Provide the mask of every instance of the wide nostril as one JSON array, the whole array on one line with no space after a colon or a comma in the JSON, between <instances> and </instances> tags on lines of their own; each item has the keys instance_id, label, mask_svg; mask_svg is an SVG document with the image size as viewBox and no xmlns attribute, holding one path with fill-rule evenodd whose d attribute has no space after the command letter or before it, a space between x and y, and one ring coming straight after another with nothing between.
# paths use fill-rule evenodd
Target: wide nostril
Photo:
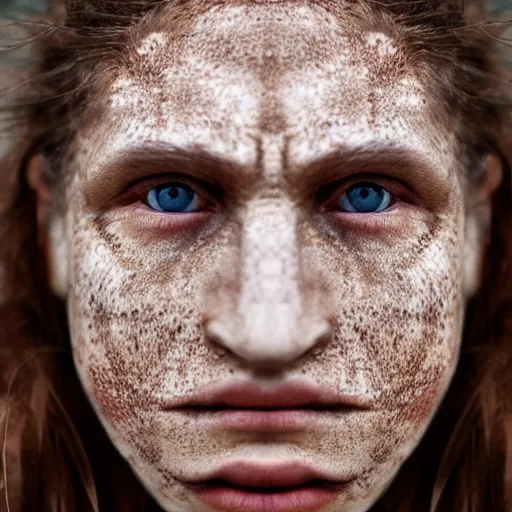
<instances>
[{"instance_id":1,"label":"wide nostril","mask_svg":"<svg viewBox=\"0 0 512 512\"><path fill-rule=\"evenodd\" d=\"M228 331L221 322L213 320L206 320L203 325L206 342L208 343L213 351L216 355L223 356L230 351L227 347L232 343L229 339L230 335Z\"/></svg>"},{"instance_id":2,"label":"wide nostril","mask_svg":"<svg viewBox=\"0 0 512 512\"><path fill-rule=\"evenodd\" d=\"M309 323L309 327L304 328L309 332L305 333L307 350L305 351L303 355L307 354L316 355L322 352L331 341L333 336L333 324L331 320L323 319L316 322Z\"/></svg>"}]
</instances>

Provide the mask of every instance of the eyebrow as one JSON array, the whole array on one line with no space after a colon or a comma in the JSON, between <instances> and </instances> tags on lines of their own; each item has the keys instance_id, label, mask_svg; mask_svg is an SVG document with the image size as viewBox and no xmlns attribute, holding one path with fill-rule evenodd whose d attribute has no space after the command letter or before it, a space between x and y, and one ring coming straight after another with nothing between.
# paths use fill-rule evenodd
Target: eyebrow
<instances>
[{"instance_id":1,"label":"eyebrow","mask_svg":"<svg viewBox=\"0 0 512 512\"><path fill-rule=\"evenodd\" d=\"M182 175L200 180L219 190L226 196L242 199L246 190L250 190L262 176L257 161L252 169L226 157L216 155L199 145L184 148L162 143L151 143L124 149L110 156L106 162L97 166L95 173L87 178L85 197L87 201L99 205L107 204L114 196L123 192L125 188L142 179L163 174ZM390 176L406 183L414 183L413 188L422 195L436 195L445 200L443 183L446 183L449 173L447 169L441 169L424 154L408 147L389 143L376 142L355 147L343 147L301 164L285 165L283 171L284 179L291 183L299 196L311 195L311 191L356 174L378 174Z\"/></svg>"},{"instance_id":2,"label":"eyebrow","mask_svg":"<svg viewBox=\"0 0 512 512\"><path fill-rule=\"evenodd\" d=\"M343 147L328 153L316 159L298 166L290 173L301 177L300 181L301 185L310 188L337 181L349 176L357 174L384 174L406 182L413 181L419 188L434 190L443 181L449 177L449 170L441 168L424 154L411 148L393 143L376 142L350 148Z\"/></svg>"},{"instance_id":3,"label":"eyebrow","mask_svg":"<svg viewBox=\"0 0 512 512\"><path fill-rule=\"evenodd\" d=\"M86 193L86 201L91 201L94 195L94 204L105 204L115 194L121 193L126 186L132 185L142 179L163 174L171 174L192 177L209 184L211 187L221 189L226 193L238 193L241 179L247 184L248 180L257 178L237 163L226 158L217 156L200 146L191 146L183 148L163 143L156 143L152 143L122 150L110 156L107 161L96 166L95 172L91 173L87 176Z\"/></svg>"}]
</instances>

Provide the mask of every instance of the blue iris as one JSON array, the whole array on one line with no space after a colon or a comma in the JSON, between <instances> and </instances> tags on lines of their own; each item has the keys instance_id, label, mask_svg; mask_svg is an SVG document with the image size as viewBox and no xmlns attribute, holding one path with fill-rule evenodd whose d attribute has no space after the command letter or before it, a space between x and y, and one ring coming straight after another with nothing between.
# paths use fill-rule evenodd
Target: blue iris
<instances>
[{"instance_id":1,"label":"blue iris","mask_svg":"<svg viewBox=\"0 0 512 512\"><path fill-rule=\"evenodd\" d=\"M153 209L160 212L171 213L187 213L193 211L196 206L197 200L197 195L189 186L179 183L166 183L150 190L147 195L147 204Z\"/></svg>"},{"instance_id":2,"label":"blue iris","mask_svg":"<svg viewBox=\"0 0 512 512\"><path fill-rule=\"evenodd\" d=\"M340 204L344 211L354 213L375 213L380 212L388 208L391 202L391 194L381 187L377 185L369 183L358 183L347 190L340 199Z\"/></svg>"}]
</instances>

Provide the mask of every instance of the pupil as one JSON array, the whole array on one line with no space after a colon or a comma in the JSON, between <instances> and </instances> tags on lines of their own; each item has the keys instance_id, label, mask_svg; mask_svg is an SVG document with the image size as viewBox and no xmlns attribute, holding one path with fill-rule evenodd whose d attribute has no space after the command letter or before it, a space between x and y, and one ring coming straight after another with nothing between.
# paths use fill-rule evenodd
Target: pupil
<instances>
[{"instance_id":1,"label":"pupil","mask_svg":"<svg viewBox=\"0 0 512 512\"><path fill-rule=\"evenodd\" d=\"M360 196L362 199L366 199L368 198L370 194L367 188L362 188L360 192Z\"/></svg>"},{"instance_id":2,"label":"pupil","mask_svg":"<svg viewBox=\"0 0 512 512\"><path fill-rule=\"evenodd\" d=\"M173 199L177 198L180 195L178 190L176 189L178 188L170 188L169 191L169 196Z\"/></svg>"}]
</instances>

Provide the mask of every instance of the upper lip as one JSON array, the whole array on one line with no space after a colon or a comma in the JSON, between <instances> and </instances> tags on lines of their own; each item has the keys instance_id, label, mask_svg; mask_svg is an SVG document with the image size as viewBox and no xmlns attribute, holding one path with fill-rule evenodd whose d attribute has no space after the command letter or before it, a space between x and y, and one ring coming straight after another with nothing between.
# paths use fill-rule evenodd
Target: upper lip
<instances>
[{"instance_id":1,"label":"upper lip","mask_svg":"<svg viewBox=\"0 0 512 512\"><path fill-rule=\"evenodd\" d=\"M204 388L199 392L191 396L165 401L164 409L188 408L243 409L258 409L263 410L313 408L323 409L334 408L359 409L366 410L370 408L369 400L358 395L342 394L299 381L290 381L274 385L263 385L255 382L240 381L214 387Z\"/></svg>"}]
</instances>

